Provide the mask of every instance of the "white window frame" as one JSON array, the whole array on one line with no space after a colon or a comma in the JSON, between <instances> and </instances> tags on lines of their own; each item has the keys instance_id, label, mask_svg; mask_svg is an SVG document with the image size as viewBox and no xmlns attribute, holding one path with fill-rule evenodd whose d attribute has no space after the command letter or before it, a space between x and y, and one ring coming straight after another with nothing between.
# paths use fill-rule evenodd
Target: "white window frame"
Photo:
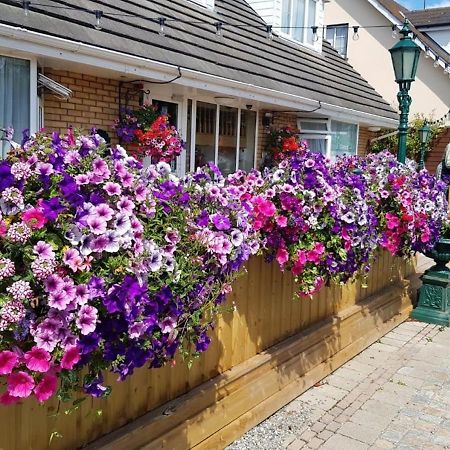
<instances>
[{"instance_id":1,"label":"white window frame","mask_svg":"<svg viewBox=\"0 0 450 450\"><path fill-rule=\"evenodd\" d=\"M191 124L190 160L190 165L189 170L194 173L195 170L195 160L196 128L197 110L197 99L192 99ZM215 135L214 137L215 143L214 153L215 157L214 164L218 166L219 146L220 118L220 106L229 106L225 105L216 104L216 112ZM233 108L238 110L237 134L236 139L236 152L235 171L239 170L240 133L241 117L241 113L246 110L238 106L229 105ZM258 127L259 112L256 110L255 122L256 130L255 134L254 159L253 167L256 167L257 161ZM203 99L198 100L204 103L214 104L211 100Z\"/></svg>"},{"instance_id":2,"label":"white window frame","mask_svg":"<svg viewBox=\"0 0 450 450\"><path fill-rule=\"evenodd\" d=\"M188 99L181 96L175 96L173 95L169 96L165 94L161 95L153 94L144 94L143 102L153 104L153 101L161 101L176 104L178 108L177 113L177 121L176 126L179 134L182 140L186 140L187 118ZM183 149L182 153L176 158L176 175L183 176L186 172L186 149ZM148 89L145 85L143 89Z\"/></svg>"},{"instance_id":3,"label":"white window frame","mask_svg":"<svg viewBox=\"0 0 450 450\"><path fill-rule=\"evenodd\" d=\"M349 24L347 23L341 23L343 24L339 24L327 25L325 32L325 38L339 54L342 58L347 59L348 59L348 47L349 41L348 43L349 38L348 34L349 30ZM346 42L345 55L344 55L337 50L335 46L336 42L336 29L338 28L347 29L347 37ZM332 41L328 40L327 36L327 32L330 28L334 30L333 36L333 40Z\"/></svg>"},{"instance_id":4,"label":"white window frame","mask_svg":"<svg viewBox=\"0 0 450 450\"><path fill-rule=\"evenodd\" d=\"M33 56L28 56L18 55L14 53L4 52L0 52L0 56L3 56L11 58L26 60L30 62L30 85L29 89L30 97L30 114L29 129L31 134L36 132L41 126L39 122L39 114L42 114L43 118L43 107L40 112L40 107L38 98L37 79L37 58ZM42 122L42 127L44 125Z\"/></svg>"},{"instance_id":5,"label":"white window frame","mask_svg":"<svg viewBox=\"0 0 450 450\"><path fill-rule=\"evenodd\" d=\"M356 125L356 135L355 150L354 155L358 155L359 135L359 124L357 123L341 120L333 118L317 118L299 117L297 120L297 126L300 131L299 135L305 139L324 139L327 141L326 148L326 152L325 156L331 160L333 156L331 147L332 141L333 132L331 130L331 122L333 121L347 124L352 125ZM326 130L313 130L303 129L301 125L302 122L306 122L321 123L326 124Z\"/></svg>"},{"instance_id":6,"label":"white window frame","mask_svg":"<svg viewBox=\"0 0 450 450\"><path fill-rule=\"evenodd\" d=\"M314 42L311 43L307 42L308 29L313 26L318 26L317 33L320 41L321 34L321 30L318 25L319 21L320 13L320 0L314 0L316 9L315 14L315 18L316 23L312 24L308 24L309 14L309 1L305 0L305 11L303 20L302 39L303 40L299 40L293 37L293 29L291 28L288 33L284 32L282 28L282 19L280 19L280 28L279 35L284 38L298 43L312 49L318 49ZM294 8L294 2L298 0L292 0L291 7L290 22L289 26L292 26L293 16L292 12ZM280 16L281 18L283 15L283 0L281 0L280 5L281 5Z\"/></svg>"}]
</instances>

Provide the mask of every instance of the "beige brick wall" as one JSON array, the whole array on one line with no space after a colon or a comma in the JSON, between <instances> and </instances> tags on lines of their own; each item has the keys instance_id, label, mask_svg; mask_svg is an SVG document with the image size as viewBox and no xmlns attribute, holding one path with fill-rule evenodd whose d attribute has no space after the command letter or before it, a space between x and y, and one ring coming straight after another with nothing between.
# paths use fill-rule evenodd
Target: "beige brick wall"
<instances>
[{"instance_id":1,"label":"beige brick wall","mask_svg":"<svg viewBox=\"0 0 450 450\"><path fill-rule=\"evenodd\" d=\"M359 128L358 147L358 155L363 156L367 154L369 147L369 143L370 139L376 137L377 132L372 132L367 129L368 128L361 127Z\"/></svg>"},{"instance_id":2,"label":"beige brick wall","mask_svg":"<svg viewBox=\"0 0 450 450\"><path fill-rule=\"evenodd\" d=\"M269 128L273 130L279 129L285 127L289 127L293 129L293 130L297 129L297 114L281 113L276 113L275 111L273 118L273 123ZM257 162L256 167L260 168L261 161L263 152L267 143L267 128L262 125L262 122L265 112L273 112L271 111L260 111L259 115L258 132L258 139L257 156L256 160Z\"/></svg>"},{"instance_id":3,"label":"beige brick wall","mask_svg":"<svg viewBox=\"0 0 450 450\"><path fill-rule=\"evenodd\" d=\"M73 90L73 96L67 100L60 100L52 94L46 91L44 97L44 125L46 129L65 133L69 126L80 128L84 133L94 127L106 130L114 141L115 133L111 127L118 115L119 101L119 81L72 72L49 69L47 67L44 74Z\"/></svg>"}]
</instances>

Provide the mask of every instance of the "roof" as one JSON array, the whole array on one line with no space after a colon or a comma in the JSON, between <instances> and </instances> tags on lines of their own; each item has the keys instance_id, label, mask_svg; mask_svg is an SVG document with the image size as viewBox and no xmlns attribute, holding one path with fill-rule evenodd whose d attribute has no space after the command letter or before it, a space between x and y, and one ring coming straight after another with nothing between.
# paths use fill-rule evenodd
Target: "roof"
<instances>
[{"instance_id":1,"label":"roof","mask_svg":"<svg viewBox=\"0 0 450 450\"><path fill-rule=\"evenodd\" d=\"M25 18L22 5L13 0L0 0L0 23L24 28L33 31L157 61L281 92L295 95L395 120L398 115L383 98L324 40L321 54L277 36L271 41L266 38L266 24L244 0L215 0L215 10L207 9L185 0L118 0L108 3L101 0L79 0L74 10L62 9L75 3L68 1L41 0L38 5L31 3L30 12ZM93 28L95 17L92 11L99 9L103 11L101 32ZM159 28L157 21L159 17L167 17L165 37L158 34ZM218 21L223 22L223 38L217 37L214 24ZM183 21L169 21L176 18ZM50 7L42 4L59 6Z\"/></svg>"},{"instance_id":2,"label":"roof","mask_svg":"<svg viewBox=\"0 0 450 450\"><path fill-rule=\"evenodd\" d=\"M432 39L425 33L419 30L420 25L415 22L415 17L419 17L424 16L435 9L439 9L450 10L450 8L432 8L419 11L411 11L393 0L377 0L379 4L400 22L404 21L405 17L409 20L411 31L415 34L417 38L425 47L429 49L445 63L450 65L450 54L442 47ZM422 12L422 15L417 14Z\"/></svg>"},{"instance_id":3,"label":"roof","mask_svg":"<svg viewBox=\"0 0 450 450\"><path fill-rule=\"evenodd\" d=\"M449 7L435 8L431 8L427 9L408 12L408 18L417 28L450 25L450 5Z\"/></svg>"}]
</instances>

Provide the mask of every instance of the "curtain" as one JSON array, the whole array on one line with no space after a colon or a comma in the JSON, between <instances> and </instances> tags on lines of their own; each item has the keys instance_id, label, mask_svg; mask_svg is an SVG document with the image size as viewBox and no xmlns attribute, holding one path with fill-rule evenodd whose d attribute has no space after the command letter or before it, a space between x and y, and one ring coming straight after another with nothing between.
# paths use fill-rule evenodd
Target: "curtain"
<instances>
[{"instance_id":1,"label":"curtain","mask_svg":"<svg viewBox=\"0 0 450 450\"><path fill-rule=\"evenodd\" d=\"M332 158L342 155L352 155L357 153L356 145L357 141L357 125L335 121L331 121L331 133L332 137L331 144L331 154Z\"/></svg>"},{"instance_id":2,"label":"curtain","mask_svg":"<svg viewBox=\"0 0 450 450\"><path fill-rule=\"evenodd\" d=\"M29 128L30 124L30 62L27 60L0 56L0 128L14 127L14 135L13 140L20 143L22 139L22 131ZM9 147L8 143L4 141L0 141L0 157L4 158Z\"/></svg>"}]
</instances>

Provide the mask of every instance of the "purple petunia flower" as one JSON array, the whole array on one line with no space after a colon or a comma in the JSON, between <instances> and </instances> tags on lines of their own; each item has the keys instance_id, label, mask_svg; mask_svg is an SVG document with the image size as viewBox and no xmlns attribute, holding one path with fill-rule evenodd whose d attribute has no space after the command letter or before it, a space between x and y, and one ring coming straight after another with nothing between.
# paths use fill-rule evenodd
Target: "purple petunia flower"
<instances>
[{"instance_id":1,"label":"purple petunia flower","mask_svg":"<svg viewBox=\"0 0 450 450\"><path fill-rule=\"evenodd\" d=\"M213 215L212 214L211 219L217 230L221 230L225 231L230 229L231 227L231 223L228 217L220 213L217 213Z\"/></svg>"}]
</instances>

